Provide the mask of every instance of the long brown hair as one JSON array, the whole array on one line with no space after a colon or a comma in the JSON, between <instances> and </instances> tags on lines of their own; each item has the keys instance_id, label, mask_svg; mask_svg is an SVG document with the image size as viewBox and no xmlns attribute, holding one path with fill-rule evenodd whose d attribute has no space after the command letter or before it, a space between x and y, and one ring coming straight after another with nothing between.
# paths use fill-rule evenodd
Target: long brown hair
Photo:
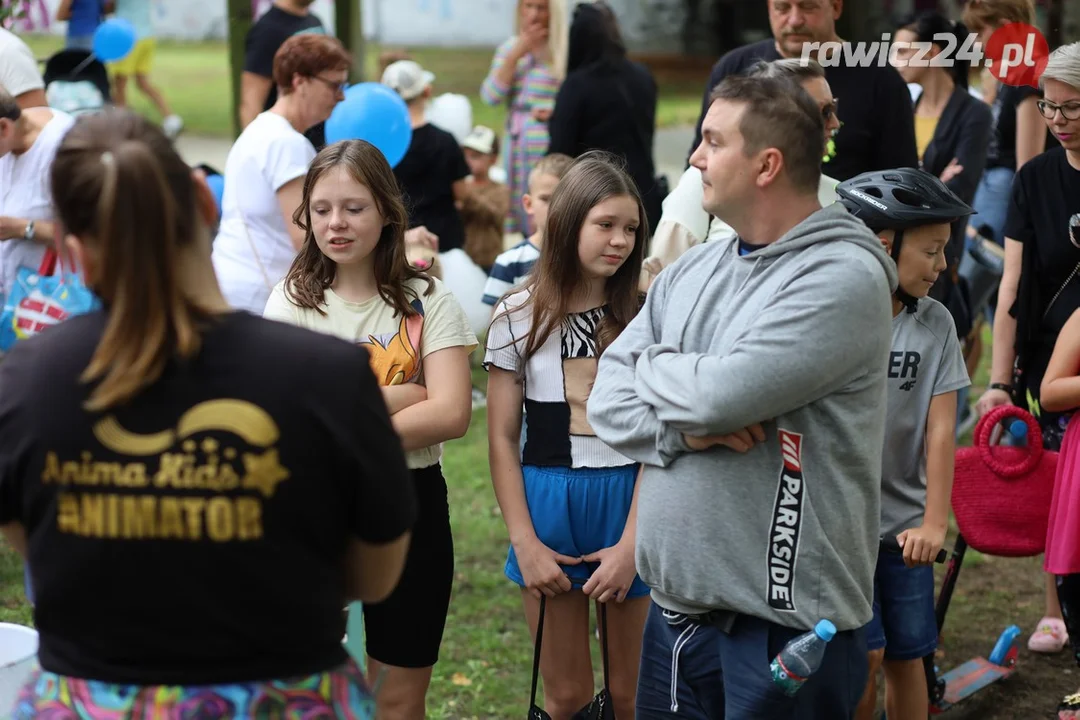
<instances>
[{"instance_id":1,"label":"long brown hair","mask_svg":"<svg viewBox=\"0 0 1080 720\"><path fill-rule=\"evenodd\" d=\"M326 147L315 158L305 178L301 203L293 215L294 222L305 231L305 239L285 278L286 296L298 307L312 309L324 314L325 291L335 279L337 264L320 250L314 237L311 219L311 195L315 186L326 173L337 167L344 167L353 179L369 189L386 224L374 249L374 274L380 296L401 316L416 314L407 296L406 281L420 278L427 283L426 296L434 290L434 281L410 265L406 258L404 235L408 225L408 217L399 186L390 166L381 152L371 144L362 140L345 140Z\"/></svg>"},{"instance_id":2,"label":"long brown hair","mask_svg":"<svg viewBox=\"0 0 1080 720\"><path fill-rule=\"evenodd\" d=\"M539 350L568 314L570 301L586 282L579 258L579 245L581 231L592 208L611 197L630 196L638 206L639 223L635 233L634 249L620 268L607 280L605 313L597 331L598 355L618 336L637 313L641 304L638 282L648 242L648 222L640 193L616 156L600 151L591 151L577 160L556 187L551 199L541 252L532 272L524 287L531 291L524 305L531 305L532 317L523 355L526 360Z\"/></svg>"},{"instance_id":3,"label":"long brown hair","mask_svg":"<svg viewBox=\"0 0 1080 720\"><path fill-rule=\"evenodd\" d=\"M177 260L181 249L207 237L209 232L198 216L195 183L192 172L160 129L130 111L112 109L79 118L61 143L51 169L51 190L59 219L65 232L77 236L96 256L97 273L91 285L107 309L107 324L81 381L89 383L100 380L85 404L86 410L99 411L124 403L159 378L173 353L185 359L196 354L202 345L199 324L209 314L182 291Z\"/></svg>"}]
</instances>

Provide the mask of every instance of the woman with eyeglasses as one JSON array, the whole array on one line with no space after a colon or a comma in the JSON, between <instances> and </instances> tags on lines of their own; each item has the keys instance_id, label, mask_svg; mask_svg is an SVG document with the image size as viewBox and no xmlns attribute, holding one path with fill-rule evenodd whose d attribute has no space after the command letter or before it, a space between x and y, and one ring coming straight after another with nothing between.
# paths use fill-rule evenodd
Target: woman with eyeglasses
<instances>
[{"instance_id":1,"label":"woman with eyeglasses","mask_svg":"<svg viewBox=\"0 0 1080 720\"><path fill-rule=\"evenodd\" d=\"M997 406L1012 403L1029 409L1039 420L1045 448L1059 449L1069 414L1040 409L1040 387L1057 338L1066 321L1080 305L1080 42L1054 50L1039 81L1044 96L1036 101L1038 111L1060 145L1028 161L1019 170L1014 181L1005 224L1005 261L993 331L993 358L989 388L978 402L977 410L980 416ZM1052 576L1048 576L1047 612L1029 641L1029 648L1038 652L1059 652L1069 636L1062 620Z\"/></svg>"},{"instance_id":2,"label":"woman with eyeglasses","mask_svg":"<svg viewBox=\"0 0 1080 720\"><path fill-rule=\"evenodd\" d=\"M993 117L989 106L972 96L968 89L970 62L952 58L949 68L942 61L942 53L963 44L970 33L962 23L955 23L936 12L926 12L903 21L895 35L891 61L908 84L919 84L922 90L914 105L917 149L922 169L938 177L965 203L972 204L986 165L988 144L992 133ZM949 268L940 276L931 293L932 297L946 304L953 316L960 338L971 335L975 318L958 290L958 269L964 250L969 219L965 216L954 223L952 236L946 252ZM966 387L958 396L958 424L967 415L968 393Z\"/></svg>"},{"instance_id":3,"label":"woman with eyeglasses","mask_svg":"<svg viewBox=\"0 0 1080 720\"><path fill-rule=\"evenodd\" d=\"M235 308L261 316L273 287L284 278L303 241L304 233L292 218L301 201L303 180L317 151L303 133L328 118L339 101L343 100L352 59L338 39L319 34L292 35L277 51L272 68L279 98L270 109L258 115L244 130L231 149L225 165L221 223L213 248L213 263L225 298Z\"/></svg>"}]
</instances>

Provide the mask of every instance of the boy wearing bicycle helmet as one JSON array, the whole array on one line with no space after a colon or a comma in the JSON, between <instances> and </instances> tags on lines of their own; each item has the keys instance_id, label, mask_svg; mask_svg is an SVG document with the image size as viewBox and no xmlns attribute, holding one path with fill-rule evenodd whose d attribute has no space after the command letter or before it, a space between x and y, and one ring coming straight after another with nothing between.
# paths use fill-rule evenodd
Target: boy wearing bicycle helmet
<instances>
[{"instance_id":1,"label":"boy wearing bicycle helmet","mask_svg":"<svg viewBox=\"0 0 1080 720\"><path fill-rule=\"evenodd\" d=\"M886 681L886 714L890 720L926 720L928 696L923 658L934 653L938 634L935 615L933 563L945 540L952 487L958 390L970 384L954 322L947 308L927 294L947 265L945 251L951 232L951 223L974 212L935 176L920 170L909 168L865 173L838 185L839 200L878 235L898 266L899 284L893 296L892 346L888 362L888 402L882 472L881 533L884 542L875 571L874 616L866 630L871 673L857 719L872 719L876 702L876 672L883 663ZM894 538L902 552L891 551L885 543Z\"/></svg>"}]
</instances>

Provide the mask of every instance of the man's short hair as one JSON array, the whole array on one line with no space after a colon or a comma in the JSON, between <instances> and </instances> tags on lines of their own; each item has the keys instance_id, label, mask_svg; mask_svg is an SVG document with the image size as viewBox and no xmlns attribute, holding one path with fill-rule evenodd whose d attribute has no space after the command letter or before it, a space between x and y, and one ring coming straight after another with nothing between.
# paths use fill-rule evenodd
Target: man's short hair
<instances>
[{"instance_id":1,"label":"man's short hair","mask_svg":"<svg viewBox=\"0 0 1080 720\"><path fill-rule=\"evenodd\" d=\"M575 161L573 157L560 153L552 153L545 156L539 160L530 173L528 179L530 187L535 179L541 175L549 175L561 181Z\"/></svg>"},{"instance_id":2,"label":"man's short hair","mask_svg":"<svg viewBox=\"0 0 1080 720\"><path fill-rule=\"evenodd\" d=\"M710 104L720 100L743 104L746 108L741 120L739 129L744 141L744 153L750 155L768 148L776 148L781 152L791 184L800 190L816 193L820 184L824 119L817 104L801 85L789 78L729 75L710 94Z\"/></svg>"},{"instance_id":3,"label":"man's short hair","mask_svg":"<svg viewBox=\"0 0 1080 720\"><path fill-rule=\"evenodd\" d=\"M759 60L748 68L743 74L752 77L757 77L777 79L789 79L799 83L818 78L826 78L825 69L816 60L810 59L804 60L797 58L782 58L774 61Z\"/></svg>"}]
</instances>

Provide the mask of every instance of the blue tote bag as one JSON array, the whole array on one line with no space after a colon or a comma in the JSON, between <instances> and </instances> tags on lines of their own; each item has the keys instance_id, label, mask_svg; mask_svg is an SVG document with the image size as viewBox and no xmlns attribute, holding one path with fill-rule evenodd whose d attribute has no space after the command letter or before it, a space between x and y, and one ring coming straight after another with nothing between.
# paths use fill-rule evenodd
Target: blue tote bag
<instances>
[{"instance_id":1,"label":"blue tote bag","mask_svg":"<svg viewBox=\"0 0 1080 720\"><path fill-rule=\"evenodd\" d=\"M3 309L0 313L0 352L6 353L20 341L33 336L70 317L98 309L101 303L83 283L79 274L73 270L66 272L55 248L49 247L38 270L25 267L19 267L15 284L4 301Z\"/></svg>"}]
</instances>

